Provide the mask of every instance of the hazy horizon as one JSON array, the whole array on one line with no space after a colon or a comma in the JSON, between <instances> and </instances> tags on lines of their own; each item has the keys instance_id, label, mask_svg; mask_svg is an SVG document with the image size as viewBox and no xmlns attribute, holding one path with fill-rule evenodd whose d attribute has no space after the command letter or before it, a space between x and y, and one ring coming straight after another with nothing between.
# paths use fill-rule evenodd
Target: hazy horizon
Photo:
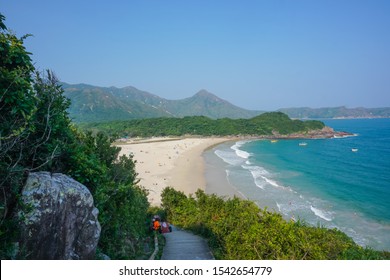
<instances>
[{"instance_id":1,"label":"hazy horizon","mask_svg":"<svg viewBox=\"0 0 390 280\"><path fill-rule=\"evenodd\" d=\"M37 69L52 69L61 81L72 84L82 83L107 87L113 86L118 87L132 86L170 100L188 98L202 88L242 108L268 111L291 107L307 107L316 108L345 106L349 108L364 107L390 107L390 32L390 2L377 0L371 1L310 1L306 0L288 1L153 1L43 1L14 0L3 3L1 12L6 18L5 24L19 36L30 33L34 36L25 40L26 49L33 53L32 57Z\"/></svg>"}]
</instances>

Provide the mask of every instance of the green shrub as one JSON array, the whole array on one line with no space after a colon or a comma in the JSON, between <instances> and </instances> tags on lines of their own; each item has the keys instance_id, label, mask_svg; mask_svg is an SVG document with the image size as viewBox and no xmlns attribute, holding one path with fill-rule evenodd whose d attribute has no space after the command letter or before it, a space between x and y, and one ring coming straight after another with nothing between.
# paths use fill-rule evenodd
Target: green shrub
<instances>
[{"instance_id":1,"label":"green shrub","mask_svg":"<svg viewBox=\"0 0 390 280\"><path fill-rule=\"evenodd\" d=\"M247 200L243 200L236 197L225 200L215 195L207 195L202 190L197 191L195 197L188 197L172 188L165 188L162 194L162 206L166 212L169 220L176 225L200 234L207 238L215 256L218 259L244 260L267 259L313 259L318 260L341 259L389 259L388 254L375 251L368 248L363 248L354 243L352 239L337 229L331 229L310 226L301 221L285 221L280 214L270 212L265 209L259 209L255 203Z\"/></svg>"}]
</instances>

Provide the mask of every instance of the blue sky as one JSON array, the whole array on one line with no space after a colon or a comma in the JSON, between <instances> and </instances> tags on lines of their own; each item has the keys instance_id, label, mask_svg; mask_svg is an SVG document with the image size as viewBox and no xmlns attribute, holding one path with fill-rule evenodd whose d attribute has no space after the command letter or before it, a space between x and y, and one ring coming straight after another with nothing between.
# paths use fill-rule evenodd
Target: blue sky
<instances>
[{"instance_id":1,"label":"blue sky","mask_svg":"<svg viewBox=\"0 0 390 280\"><path fill-rule=\"evenodd\" d=\"M33 55L33 59L39 69L52 69L62 81L70 83L86 83L101 86L111 86L122 87L131 85L168 99L179 99L191 96L201 89L205 89L237 105L248 109L275 110L280 108L308 106L316 108L329 106L366 107L379 107L390 106L390 1L369 0L365 1L333 0L284 0L191 1L147 0L140 1L60 0L4 0L0 5L0 12L6 16L6 25L19 36L29 33L35 35L26 40L26 47Z\"/></svg>"}]
</instances>

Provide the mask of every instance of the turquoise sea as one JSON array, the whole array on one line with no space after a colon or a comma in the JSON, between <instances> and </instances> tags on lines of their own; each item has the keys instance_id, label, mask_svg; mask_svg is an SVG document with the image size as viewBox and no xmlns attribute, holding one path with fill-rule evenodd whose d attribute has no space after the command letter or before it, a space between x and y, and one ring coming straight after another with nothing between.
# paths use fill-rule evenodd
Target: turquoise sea
<instances>
[{"instance_id":1,"label":"turquoise sea","mask_svg":"<svg viewBox=\"0 0 390 280\"><path fill-rule=\"evenodd\" d=\"M390 119L355 119L351 120L323 120L325 124L339 131L346 131L356 134L352 137L316 140L281 140L274 142L267 140L252 140L220 145L205 153L206 165L211 163L217 168L222 168L230 185L245 197L256 202L261 207L266 207L271 210L280 212L286 219L302 219L311 224L340 229L354 239L358 244L378 249L390 250Z\"/></svg>"}]
</instances>

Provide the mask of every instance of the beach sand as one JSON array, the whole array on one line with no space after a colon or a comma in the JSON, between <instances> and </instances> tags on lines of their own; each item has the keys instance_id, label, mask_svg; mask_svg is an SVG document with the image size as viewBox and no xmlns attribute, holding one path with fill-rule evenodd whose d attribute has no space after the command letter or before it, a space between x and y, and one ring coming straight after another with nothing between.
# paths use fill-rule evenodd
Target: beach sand
<instances>
[{"instance_id":1,"label":"beach sand","mask_svg":"<svg viewBox=\"0 0 390 280\"><path fill-rule=\"evenodd\" d=\"M139 140L133 139L126 142L117 144L121 149L120 155L127 154L125 155L133 154L136 161L136 171L140 180L139 184L149 191L148 199L152 206L161 206L161 193L164 188L169 186L184 192L186 195L195 193L197 189L205 190L206 184L204 173L204 161L201 154L207 149L215 145L228 141L232 141L232 138L209 138L154 138Z\"/></svg>"}]
</instances>

